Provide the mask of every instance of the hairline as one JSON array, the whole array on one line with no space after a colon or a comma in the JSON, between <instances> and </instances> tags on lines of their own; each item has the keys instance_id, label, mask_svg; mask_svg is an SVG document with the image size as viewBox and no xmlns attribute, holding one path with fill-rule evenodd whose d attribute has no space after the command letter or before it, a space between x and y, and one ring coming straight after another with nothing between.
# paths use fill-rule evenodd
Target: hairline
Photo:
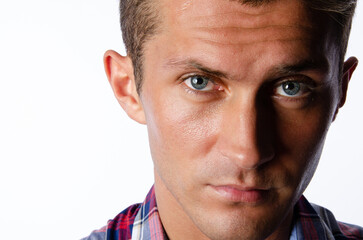
<instances>
[{"instance_id":1,"label":"hairline","mask_svg":"<svg viewBox=\"0 0 363 240\"><path fill-rule=\"evenodd\" d=\"M153 30L151 34L144 34L146 35L143 40L140 44L140 53L136 56L132 56L131 52L127 50L127 54L131 57L134 69L134 75L136 83L136 88L139 95L141 95L143 82L144 82L144 73L143 69L145 60L145 47L149 41L160 33L161 26L164 21L160 10L156 15L153 25L156 26ZM345 30L343 25L341 34L334 39L335 44L339 49L339 67L338 78L340 82L342 73L345 54L346 52L349 36L348 36L344 48L340 42L344 37ZM303 3L305 7L306 11L313 13L315 12L322 13L326 19L330 19L329 24L335 25L340 24L329 12L322 9L317 9L309 5L309 0L296 0ZM259 1L253 0L227 0L233 2L238 2L242 5L245 5L253 7L258 7L267 5L280 0L263 0ZM146 0L150 5L150 3L155 7L158 1L160 4L160 0ZM349 35L350 32L351 24L351 20L350 19L350 23L346 26ZM160 5L158 9L161 9ZM139 66L135 66L136 63ZM135 68L139 67L139 69Z\"/></svg>"}]
</instances>

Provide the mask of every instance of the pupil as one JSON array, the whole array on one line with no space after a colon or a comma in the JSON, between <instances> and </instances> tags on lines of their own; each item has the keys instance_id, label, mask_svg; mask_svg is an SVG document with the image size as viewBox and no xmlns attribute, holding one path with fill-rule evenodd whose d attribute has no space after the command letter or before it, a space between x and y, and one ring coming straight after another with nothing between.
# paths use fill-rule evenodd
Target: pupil
<instances>
[{"instance_id":1,"label":"pupil","mask_svg":"<svg viewBox=\"0 0 363 240\"><path fill-rule=\"evenodd\" d=\"M300 90L300 84L295 82L285 82L287 83L283 83L283 89L285 93L289 95L293 95L297 94Z\"/></svg>"},{"instance_id":2,"label":"pupil","mask_svg":"<svg viewBox=\"0 0 363 240\"><path fill-rule=\"evenodd\" d=\"M194 82L196 83L194 84L202 84L203 83L203 79L199 77L200 78L196 78Z\"/></svg>"},{"instance_id":3,"label":"pupil","mask_svg":"<svg viewBox=\"0 0 363 240\"><path fill-rule=\"evenodd\" d=\"M289 83L287 86L287 89L290 90L294 89L294 84Z\"/></svg>"},{"instance_id":4,"label":"pupil","mask_svg":"<svg viewBox=\"0 0 363 240\"><path fill-rule=\"evenodd\" d=\"M204 78L199 76L194 76L196 77L192 77L191 82L192 86L196 89L200 90L206 87L208 83L208 80Z\"/></svg>"}]
</instances>

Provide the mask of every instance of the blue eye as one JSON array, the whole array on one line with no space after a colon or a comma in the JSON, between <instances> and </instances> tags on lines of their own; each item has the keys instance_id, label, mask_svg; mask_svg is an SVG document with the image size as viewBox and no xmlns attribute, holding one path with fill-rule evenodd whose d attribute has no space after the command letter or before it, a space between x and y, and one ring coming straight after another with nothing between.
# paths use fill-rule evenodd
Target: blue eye
<instances>
[{"instance_id":1,"label":"blue eye","mask_svg":"<svg viewBox=\"0 0 363 240\"><path fill-rule=\"evenodd\" d=\"M192 86L196 89L200 90L205 88L208 84L209 80L203 77L199 76L194 76L192 77L191 77L190 81Z\"/></svg>"},{"instance_id":2,"label":"blue eye","mask_svg":"<svg viewBox=\"0 0 363 240\"><path fill-rule=\"evenodd\" d=\"M291 81L287 82L286 82L282 84L283 91L287 94L290 95L296 95L300 90L300 83L294 82L289 82Z\"/></svg>"},{"instance_id":3,"label":"blue eye","mask_svg":"<svg viewBox=\"0 0 363 240\"><path fill-rule=\"evenodd\" d=\"M309 90L309 86L308 88L307 84L295 81L287 81L278 85L275 93L282 96L291 97L299 97L308 92Z\"/></svg>"},{"instance_id":4,"label":"blue eye","mask_svg":"<svg viewBox=\"0 0 363 240\"><path fill-rule=\"evenodd\" d=\"M187 86L192 89L202 91L209 91L213 90L214 86L214 84L209 78L201 76L199 76L195 75L197 76L192 76L188 78L184 81Z\"/></svg>"}]
</instances>

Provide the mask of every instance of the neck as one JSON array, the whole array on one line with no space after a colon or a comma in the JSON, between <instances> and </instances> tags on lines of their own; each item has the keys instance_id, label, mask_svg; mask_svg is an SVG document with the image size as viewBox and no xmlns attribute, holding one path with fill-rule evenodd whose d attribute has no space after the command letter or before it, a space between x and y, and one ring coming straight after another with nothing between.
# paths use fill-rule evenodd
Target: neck
<instances>
[{"instance_id":1,"label":"neck","mask_svg":"<svg viewBox=\"0 0 363 240\"><path fill-rule=\"evenodd\" d=\"M160 218L163 226L170 240L209 240L195 225L189 217L175 198L166 187L157 172L155 170L155 194Z\"/></svg>"},{"instance_id":2,"label":"neck","mask_svg":"<svg viewBox=\"0 0 363 240\"><path fill-rule=\"evenodd\" d=\"M287 216L285 218L280 225L279 228L268 237L267 236L266 240L286 240L290 239L291 232L293 225L292 227L293 219L293 209L291 209Z\"/></svg>"}]
</instances>

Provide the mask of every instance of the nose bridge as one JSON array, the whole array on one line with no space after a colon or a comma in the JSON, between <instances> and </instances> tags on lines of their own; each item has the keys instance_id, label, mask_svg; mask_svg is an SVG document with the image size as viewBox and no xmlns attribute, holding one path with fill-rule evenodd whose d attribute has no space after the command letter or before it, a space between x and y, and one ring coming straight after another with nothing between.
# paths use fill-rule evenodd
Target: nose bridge
<instances>
[{"instance_id":1,"label":"nose bridge","mask_svg":"<svg viewBox=\"0 0 363 240\"><path fill-rule=\"evenodd\" d=\"M233 108L227 111L232 114L225 121L231 121L231 127L233 128L233 132L231 132L231 140L233 137L234 145L239 148L255 148L257 144L257 120L258 114L254 100L252 97L249 97L244 99L234 99L234 101L230 107Z\"/></svg>"},{"instance_id":2,"label":"nose bridge","mask_svg":"<svg viewBox=\"0 0 363 240\"><path fill-rule=\"evenodd\" d=\"M222 141L221 152L224 156L233 161L240 167L244 169L253 169L266 162L272 159L274 155L272 145L268 132L266 132L266 125L268 120L265 113L263 113L266 109L258 106L256 99L256 95L252 94L246 95L240 98L234 98L225 110L225 113L223 119Z\"/></svg>"}]
</instances>

